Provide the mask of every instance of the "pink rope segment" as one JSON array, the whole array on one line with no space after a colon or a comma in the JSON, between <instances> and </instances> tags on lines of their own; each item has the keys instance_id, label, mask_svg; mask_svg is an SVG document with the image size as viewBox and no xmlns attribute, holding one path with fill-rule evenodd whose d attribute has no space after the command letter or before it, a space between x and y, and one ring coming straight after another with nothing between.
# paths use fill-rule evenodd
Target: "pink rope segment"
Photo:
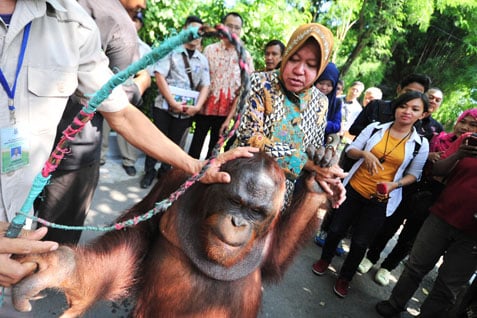
<instances>
[{"instance_id":1,"label":"pink rope segment","mask_svg":"<svg viewBox=\"0 0 477 318\"><path fill-rule=\"evenodd\" d=\"M57 145L50 155L41 172L42 176L45 177L49 176L59 165L65 154L69 152L69 146L70 142L74 139L77 133L81 131L88 121L90 121L94 115L94 113L87 113L82 109L74 119L72 123L63 131L63 135L59 141Z\"/></svg>"}]
</instances>

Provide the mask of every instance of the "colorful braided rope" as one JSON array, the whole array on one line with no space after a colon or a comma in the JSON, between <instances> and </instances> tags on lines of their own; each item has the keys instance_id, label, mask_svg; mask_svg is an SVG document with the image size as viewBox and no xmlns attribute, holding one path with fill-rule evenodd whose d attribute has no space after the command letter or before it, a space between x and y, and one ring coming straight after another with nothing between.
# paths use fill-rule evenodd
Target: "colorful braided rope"
<instances>
[{"instance_id":1,"label":"colorful braided rope","mask_svg":"<svg viewBox=\"0 0 477 318\"><path fill-rule=\"evenodd\" d=\"M246 51L236 36L229 33L226 27L218 25L214 28L204 26L200 28L191 28L182 31L177 35L166 40L158 47L124 70L116 74L99 90L93 95L88 104L79 112L70 125L63 133L62 137L45 164L41 172L35 179L29 194L22 207L16 215L6 233L6 237L17 237L28 218L48 227L70 230L111 231L133 226L152 217L157 214L165 211L192 185L202 177L218 155L223 145L236 131L245 108L245 103L250 84L246 60ZM56 169L68 150L69 143L84 126L94 115L96 109L109 95L112 90L123 83L131 76L164 57L176 47L199 37L226 37L234 46L238 54L242 85L240 89L236 113L234 117L235 124L221 135L214 148L211 156L198 174L193 175L165 200L158 202L154 208L140 216L108 226L69 226L57 224L29 215L34 201L48 183L51 177L51 173Z\"/></svg>"}]
</instances>

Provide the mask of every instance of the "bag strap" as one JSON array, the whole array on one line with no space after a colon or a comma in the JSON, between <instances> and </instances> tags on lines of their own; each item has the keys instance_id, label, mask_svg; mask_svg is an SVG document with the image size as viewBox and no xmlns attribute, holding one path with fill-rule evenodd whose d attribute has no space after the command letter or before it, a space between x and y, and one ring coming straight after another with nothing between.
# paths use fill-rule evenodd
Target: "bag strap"
<instances>
[{"instance_id":1,"label":"bag strap","mask_svg":"<svg viewBox=\"0 0 477 318\"><path fill-rule=\"evenodd\" d=\"M421 143L415 142L414 145L413 157L411 161L408 164L404 170L404 172L406 171L415 158L418 153L419 153L421 147L422 141L423 143L423 136L420 136L421 142Z\"/></svg>"},{"instance_id":2,"label":"bag strap","mask_svg":"<svg viewBox=\"0 0 477 318\"><path fill-rule=\"evenodd\" d=\"M423 136L420 136L421 142L421 143L417 143L417 141L414 146L413 156L415 157L419 152L421 147L422 141L423 143Z\"/></svg>"},{"instance_id":3,"label":"bag strap","mask_svg":"<svg viewBox=\"0 0 477 318\"><path fill-rule=\"evenodd\" d=\"M182 55L184 62L186 72L189 78L190 84L192 90L195 90L195 86L193 82L192 75L192 71L190 66L188 57L186 56L186 52L182 52Z\"/></svg>"}]
</instances>

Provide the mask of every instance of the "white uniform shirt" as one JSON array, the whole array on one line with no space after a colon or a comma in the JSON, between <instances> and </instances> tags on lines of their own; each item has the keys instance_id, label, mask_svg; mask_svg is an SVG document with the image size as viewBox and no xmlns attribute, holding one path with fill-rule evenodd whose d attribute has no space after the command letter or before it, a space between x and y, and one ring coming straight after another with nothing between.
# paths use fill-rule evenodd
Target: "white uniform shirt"
<instances>
[{"instance_id":1,"label":"white uniform shirt","mask_svg":"<svg viewBox=\"0 0 477 318\"><path fill-rule=\"evenodd\" d=\"M29 128L27 141L29 145L30 165L0 176L0 221L11 220L23 205L35 177L40 171L51 151L56 133L56 128L65 107L68 97L73 94L81 96L93 94L113 75L108 66L108 60L101 49L99 32L95 23L87 13L73 0L37 0L33 1L18 1L8 29L0 24L0 37L4 37L4 41L0 41L0 67L11 87L14 80L23 34L24 27L31 21L31 27L22 68L18 77L14 102L17 123ZM115 89L106 101L101 105L100 110L109 112L117 111L125 107L128 103L126 94L120 89ZM7 106L8 96L2 86L0 90L0 128L11 127L9 111Z\"/></svg>"}]
</instances>

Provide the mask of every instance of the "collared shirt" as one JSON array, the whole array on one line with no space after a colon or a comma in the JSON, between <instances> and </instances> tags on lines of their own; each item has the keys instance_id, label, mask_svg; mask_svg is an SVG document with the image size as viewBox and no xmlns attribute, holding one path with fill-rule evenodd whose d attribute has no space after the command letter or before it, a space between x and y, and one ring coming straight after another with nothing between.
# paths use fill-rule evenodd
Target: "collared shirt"
<instances>
[{"instance_id":1,"label":"collared shirt","mask_svg":"<svg viewBox=\"0 0 477 318\"><path fill-rule=\"evenodd\" d=\"M139 58L138 41L136 29L126 10L120 2L116 0L104 0L100 2L91 0L79 0L78 2L93 18L100 32L101 38L101 46L108 58L110 69L115 73L126 68ZM57 170L76 170L80 168L100 161L102 136L103 118L99 113L74 137L69 146L70 151L65 156ZM72 121L74 117L83 106L84 101L72 97L68 102L60 123L57 128L57 133L55 144L61 139L62 133ZM134 84L132 75L128 80L123 83L122 87L132 102L139 93L139 88Z\"/></svg>"},{"instance_id":2,"label":"collared shirt","mask_svg":"<svg viewBox=\"0 0 477 318\"><path fill-rule=\"evenodd\" d=\"M24 28L32 20L32 24L22 68L18 77L15 98L16 118L18 124L29 128L27 137L30 147L30 165L0 176L0 220L11 220L23 204L35 177L40 171L51 151L56 133L56 127L62 115L69 96L73 94L82 97L93 95L113 74L108 67L108 60L101 49L99 31L93 20L74 0L37 0L35 1L17 1L14 14L8 30L0 25L0 37L4 37L4 41L0 41L0 66L10 85L14 79ZM99 109L110 112L124 108L128 103L125 93L120 89L116 89L101 105ZM0 88L0 128L11 127L9 112L7 106L7 93Z\"/></svg>"},{"instance_id":3,"label":"collared shirt","mask_svg":"<svg viewBox=\"0 0 477 318\"><path fill-rule=\"evenodd\" d=\"M418 181L421 176L423 168L429 152L429 144L427 139L420 137L415 128L413 128L413 131L410 137L405 144L405 153L403 162L398 168L394 176L393 182L396 182L404 176L404 173L414 175ZM381 124L377 122L375 122L368 125L353 141L346 150L355 149L369 151L384 138L384 135L387 129L389 129L393 122ZM402 188L398 188L391 192L387 206L386 215L388 216L392 215L398 206L402 198ZM349 172L348 176L344 179L343 184L346 185L364 161L361 157L353 166ZM414 142L421 144L419 151L414 157L413 153L415 148ZM379 130L373 133L376 127Z\"/></svg>"},{"instance_id":4,"label":"collared shirt","mask_svg":"<svg viewBox=\"0 0 477 318\"><path fill-rule=\"evenodd\" d=\"M199 90L201 87L210 85L209 65L205 56L196 49L190 59L184 46L181 46L154 64L153 71L161 74L165 79L168 85L189 90ZM191 85L184 61L183 54L186 54L190 64L193 85ZM164 97L160 94L157 95L154 106L158 108L162 108Z\"/></svg>"},{"instance_id":5,"label":"collared shirt","mask_svg":"<svg viewBox=\"0 0 477 318\"><path fill-rule=\"evenodd\" d=\"M137 32L134 23L119 0L78 0L78 2L94 20L100 31L101 45L105 53L109 60L109 66L115 73L126 68L133 62L139 59L139 54Z\"/></svg>"},{"instance_id":6,"label":"collared shirt","mask_svg":"<svg viewBox=\"0 0 477 318\"><path fill-rule=\"evenodd\" d=\"M200 113L204 115L221 116L227 116L232 108L233 102L238 93L241 84L240 71L238 60L238 55L234 47L226 48L224 43L222 41L209 45L204 50L204 54L207 58L209 62L211 82L209 96L205 104ZM254 71L253 61L249 53L246 51L248 70L250 73Z\"/></svg>"},{"instance_id":7,"label":"collared shirt","mask_svg":"<svg viewBox=\"0 0 477 318\"><path fill-rule=\"evenodd\" d=\"M348 131L350 127L363 109L363 108L360 103L356 100L349 102L343 99L342 107L341 110L342 114L341 119L342 120L341 125L341 130L344 131Z\"/></svg>"}]
</instances>

